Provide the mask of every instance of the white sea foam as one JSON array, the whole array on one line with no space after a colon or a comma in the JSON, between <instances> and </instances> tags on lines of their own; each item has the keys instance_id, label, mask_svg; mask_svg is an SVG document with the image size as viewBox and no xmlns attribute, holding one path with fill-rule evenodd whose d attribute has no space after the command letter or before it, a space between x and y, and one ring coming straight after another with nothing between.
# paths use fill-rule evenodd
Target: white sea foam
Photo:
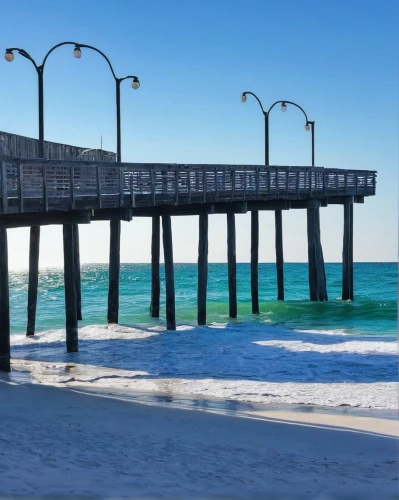
<instances>
[{"instance_id":1,"label":"white sea foam","mask_svg":"<svg viewBox=\"0 0 399 500\"><path fill-rule=\"evenodd\" d=\"M297 331L255 323L213 324L208 327L179 326L176 332L169 332L160 327L112 325L94 325L79 329L80 353L65 353L65 330L48 331L30 338L12 336L13 367L18 370L29 370L34 380L45 384L72 386L91 386L103 389L118 389L137 391L154 391L181 394L192 394L263 403L315 404L329 406L349 405L370 408L396 408L398 403L397 392L397 342L393 336L357 336L336 332Z\"/></svg>"}]
</instances>

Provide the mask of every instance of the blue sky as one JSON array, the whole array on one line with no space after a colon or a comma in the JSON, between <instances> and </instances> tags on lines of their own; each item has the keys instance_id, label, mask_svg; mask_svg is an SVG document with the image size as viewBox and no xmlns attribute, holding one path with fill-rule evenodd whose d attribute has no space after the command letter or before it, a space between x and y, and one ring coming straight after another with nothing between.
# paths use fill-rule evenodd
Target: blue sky
<instances>
[{"instance_id":1,"label":"blue sky","mask_svg":"<svg viewBox=\"0 0 399 500\"><path fill-rule=\"evenodd\" d=\"M89 0L34 0L14 0L2 5L1 45L23 47L40 63L46 52L57 43L69 40L96 46L108 55L118 76L134 74L140 78L141 88L135 92L126 81L122 89L122 154L125 161L138 162L230 163L260 164L264 161L263 117L256 102L250 99L244 104L238 99L243 90L255 92L266 107L281 98L297 102L316 123L316 164L321 166L378 170L377 196L355 207L355 261L397 261L398 155L398 4L393 1L342 1L328 2L205 0L148 0L144 2ZM45 71L45 139L88 147L99 147L101 134L104 148L115 150L115 99L113 78L104 60L92 51L84 51L80 60L73 58L72 48L67 46L56 50L49 58ZM2 62L0 88L3 99L0 117L0 130L37 137L37 88L35 71L28 61L17 55L12 63ZM276 108L270 118L270 163L282 165L310 165L310 133L304 132L302 113L291 107L284 115ZM148 262L150 245L150 220L138 219L122 226L122 262ZM307 261L306 211L284 212L285 261ZM326 261L340 261L342 249L342 207L331 206L321 211L322 242ZM95 223L81 228L82 262L108 262L108 223ZM185 217L173 219L175 261L195 262L197 253L197 219ZM62 261L62 228L43 228L41 265L60 265ZM226 261L226 222L224 216L211 216L210 221L210 261ZM9 230L10 267L27 267L28 230ZM272 211L261 214L260 259L266 262L274 261L274 219ZM249 261L249 214L237 216L237 260Z\"/></svg>"}]
</instances>

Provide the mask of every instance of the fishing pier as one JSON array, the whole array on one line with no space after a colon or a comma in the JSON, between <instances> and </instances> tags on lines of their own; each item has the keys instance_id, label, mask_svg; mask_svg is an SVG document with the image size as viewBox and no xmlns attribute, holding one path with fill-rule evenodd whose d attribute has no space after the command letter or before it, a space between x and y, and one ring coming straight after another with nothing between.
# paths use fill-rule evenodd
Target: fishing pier
<instances>
[{"instance_id":1,"label":"fishing pier","mask_svg":"<svg viewBox=\"0 0 399 500\"><path fill-rule=\"evenodd\" d=\"M7 246L7 230L18 227L30 227L29 281L27 335L34 335L37 299L40 226L52 224L63 225L65 302L66 316L66 344L68 352L76 352L78 348L78 320L82 318L79 247L79 225L101 220L110 223L110 243L108 307L107 319L109 323L118 323L121 220L130 221L134 217L150 217L152 226L150 315L160 317L160 286L159 267L161 234L163 241L166 289L166 325L169 330L176 329L173 248L171 217L199 215L198 274L198 324L206 325L206 308L208 261L208 218L214 214L226 214L229 305L228 317L237 318L235 214L251 212L251 286L248 293L252 301L252 313L259 313L258 279L259 210L271 210L275 212L276 236L276 268L279 300L284 300L283 211L307 210L307 224L310 301L324 301L328 299L320 232L320 211L335 203L343 206L343 247L342 300L353 299L353 205L376 193L376 172L315 167L243 165L156 164L115 162L109 155L102 161L26 158L0 153L0 370L10 370L10 325ZM69 157L79 157L72 147Z\"/></svg>"}]
</instances>

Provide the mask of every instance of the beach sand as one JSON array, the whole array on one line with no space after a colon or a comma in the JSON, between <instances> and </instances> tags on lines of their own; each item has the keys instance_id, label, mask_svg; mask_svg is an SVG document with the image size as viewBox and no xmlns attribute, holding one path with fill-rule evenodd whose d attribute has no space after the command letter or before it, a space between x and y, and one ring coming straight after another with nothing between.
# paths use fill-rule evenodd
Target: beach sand
<instances>
[{"instance_id":1,"label":"beach sand","mask_svg":"<svg viewBox=\"0 0 399 500\"><path fill-rule=\"evenodd\" d=\"M235 415L150 405L68 389L16 382L5 375L0 378L1 415L0 420L0 493L7 495L49 495L166 498L210 498L221 495L230 498L263 498L267 495L314 498L323 493L334 494L333 498L396 498L398 491L398 422L370 417L281 411L250 411Z\"/></svg>"}]
</instances>

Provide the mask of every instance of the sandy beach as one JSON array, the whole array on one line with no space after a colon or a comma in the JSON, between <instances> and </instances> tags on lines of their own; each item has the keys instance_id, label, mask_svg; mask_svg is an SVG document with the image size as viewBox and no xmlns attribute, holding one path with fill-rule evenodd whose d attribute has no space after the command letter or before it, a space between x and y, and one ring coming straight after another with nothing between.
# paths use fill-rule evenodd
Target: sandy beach
<instances>
[{"instance_id":1,"label":"sandy beach","mask_svg":"<svg viewBox=\"0 0 399 500\"><path fill-rule=\"evenodd\" d=\"M311 498L323 493L333 494L337 498L396 498L398 475L398 422L379 418L287 412L249 412L235 416L201 411L146 405L69 389L15 382L6 375L0 378L0 396L2 401L0 439L3 458L0 467L0 493L7 495L49 495L166 498L209 498L220 495L235 498L257 498L269 494Z\"/></svg>"}]
</instances>

